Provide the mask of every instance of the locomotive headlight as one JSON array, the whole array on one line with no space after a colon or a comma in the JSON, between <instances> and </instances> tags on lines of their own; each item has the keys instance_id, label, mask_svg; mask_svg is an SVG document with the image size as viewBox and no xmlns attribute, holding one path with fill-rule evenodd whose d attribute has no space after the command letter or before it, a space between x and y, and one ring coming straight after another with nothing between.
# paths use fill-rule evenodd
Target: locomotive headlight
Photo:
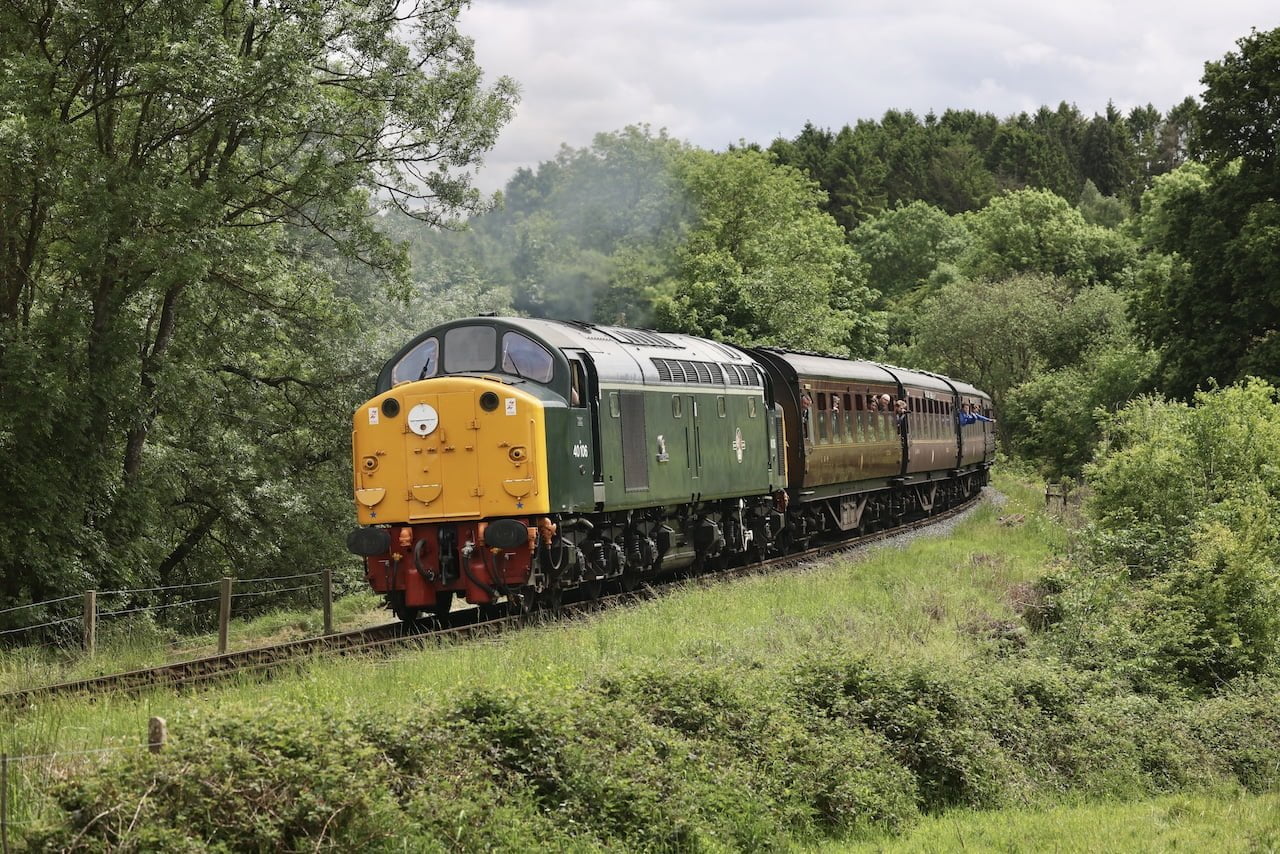
<instances>
[{"instance_id":1,"label":"locomotive headlight","mask_svg":"<svg viewBox=\"0 0 1280 854\"><path fill-rule=\"evenodd\" d=\"M439 421L438 413L431 405L424 403L419 403L410 410L407 419L408 426L416 434L424 437L432 433L438 425Z\"/></svg>"}]
</instances>

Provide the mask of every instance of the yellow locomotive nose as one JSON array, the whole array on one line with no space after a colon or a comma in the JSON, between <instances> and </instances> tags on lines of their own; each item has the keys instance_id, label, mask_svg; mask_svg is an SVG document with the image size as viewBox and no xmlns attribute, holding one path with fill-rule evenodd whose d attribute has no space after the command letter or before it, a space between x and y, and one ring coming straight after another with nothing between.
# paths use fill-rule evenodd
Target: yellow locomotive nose
<instances>
[{"instance_id":1,"label":"yellow locomotive nose","mask_svg":"<svg viewBox=\"0 0 1280 854\"><path fill-rule=\"evenodd\" d=\"M363 525L475 519L548 512L547 475L538 462L546 459L543 406L537 398L519 389L494 380L469 377L442 377L401 384L356 410L353 432L354 487L359 520Z\"/></svg>"}]
</instances>

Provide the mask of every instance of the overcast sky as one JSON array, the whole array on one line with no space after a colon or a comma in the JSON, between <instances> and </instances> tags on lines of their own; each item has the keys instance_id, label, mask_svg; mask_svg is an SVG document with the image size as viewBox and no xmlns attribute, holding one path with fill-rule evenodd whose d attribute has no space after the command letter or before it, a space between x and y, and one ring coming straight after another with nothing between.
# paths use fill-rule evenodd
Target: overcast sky
<instances>
[{"instance_id":1,"label":"overcast sky","mask_svg":"<svg viewBox=\"0 0 1280 854\"><path fill-rule=\"evenodd\" d=\"M794 137L806 121L835 129L862 118L877 119L888 109L935 110L969 108L1004 116L1066 100L1088 115L1103 111L1109 98L1123 109L1150 102L1163 111L1190 95L1199 95L1204 61L1219 59L1254 27L1264 31L1280 25L1275 0L1100 2L1096 0L970 0L966 3L904 0L474 0L460 21L462 31L475 39L478 60L490 82L501 74L515 78L522 89L515 119L504 129L476 183L484 190L500 189L517 168L553 158L560 146L587 147L595 133L645 123L699 146L719 150L740 140L766 145L778 136Z\"/></svg>"}]
</instances>

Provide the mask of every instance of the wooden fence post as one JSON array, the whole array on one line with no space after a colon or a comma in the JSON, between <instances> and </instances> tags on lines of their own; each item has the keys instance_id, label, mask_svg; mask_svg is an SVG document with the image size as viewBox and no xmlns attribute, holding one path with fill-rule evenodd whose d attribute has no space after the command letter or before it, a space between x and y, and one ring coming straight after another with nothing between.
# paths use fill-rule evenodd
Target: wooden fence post
<instances>
[{"instance_id":1,"label":"wooden fence post","mask_svg":"<svg viewBox=\"0 0 1280 854\"><path fill-rule=\"evenodd\" d=\"M9 848L7 835L8 817L8 754L0 754L0 843L2 847L3 854L9 854Z\"/></svg>"},{"instance_id":2,"label":"wooden fence post","mask_svg":"<svg viewBox=\"0 0 1280 854\"><path fill-rule=\"evenodd\" d=\"M165 719L160 717L150 717L148 727L148 748L151 753L156 754L161 752L167 742L167 723Z\"/></svg>"},{"instance_id":3,"label":"wooden fence post","mask_svg":"<svg viewBox=\"0 0 1280 854\"><path fill-rule=\"evenodd\" d=\"M83 605L83 649L90 656L94 655L96 644L96 591L88 590L84 592Z\"/></svg>"},{"instance_id":4,"label":"wooden fence post","mask_svg":"<svg viewBox=\"0 0 1280 854\"><path fill-rule=\"evenodd\" d=\"M332 569L325 569L322 574L323 590L323 634L328 635L333 634L333 623L332 606L333 602Z\"/></svg>"},{"instance_id":5,"label":"wooden fence post","mask_svg":"<svg viewBox=\"0 0 1280 854\"><path fill-rule=\"evenodd\" d=\"M220 594L218 654L225 654L228 650L228 636L231 607L232 579L224 576L221 580Z\"/></svg>"}]
</instances>

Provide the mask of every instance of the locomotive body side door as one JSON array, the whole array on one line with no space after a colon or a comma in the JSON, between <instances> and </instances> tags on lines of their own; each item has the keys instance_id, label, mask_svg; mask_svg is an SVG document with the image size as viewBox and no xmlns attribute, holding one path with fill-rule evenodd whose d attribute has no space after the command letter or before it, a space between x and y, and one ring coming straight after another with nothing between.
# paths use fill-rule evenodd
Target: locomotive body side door
<instances>
[{"instance_id":1,"label":"locomotive body side door","mask_svg":"<svg viewBox=\"0 0 1280 854\"><path fill-rule=\"evenodd\" d=\"M547 463L552 511L575 512L593 509L597 503L599 460L598 391L589 357L581 351L566 351L570 372L570 395L565 407L546 407L545 414Z\"/></svg>"}]
</instances>

